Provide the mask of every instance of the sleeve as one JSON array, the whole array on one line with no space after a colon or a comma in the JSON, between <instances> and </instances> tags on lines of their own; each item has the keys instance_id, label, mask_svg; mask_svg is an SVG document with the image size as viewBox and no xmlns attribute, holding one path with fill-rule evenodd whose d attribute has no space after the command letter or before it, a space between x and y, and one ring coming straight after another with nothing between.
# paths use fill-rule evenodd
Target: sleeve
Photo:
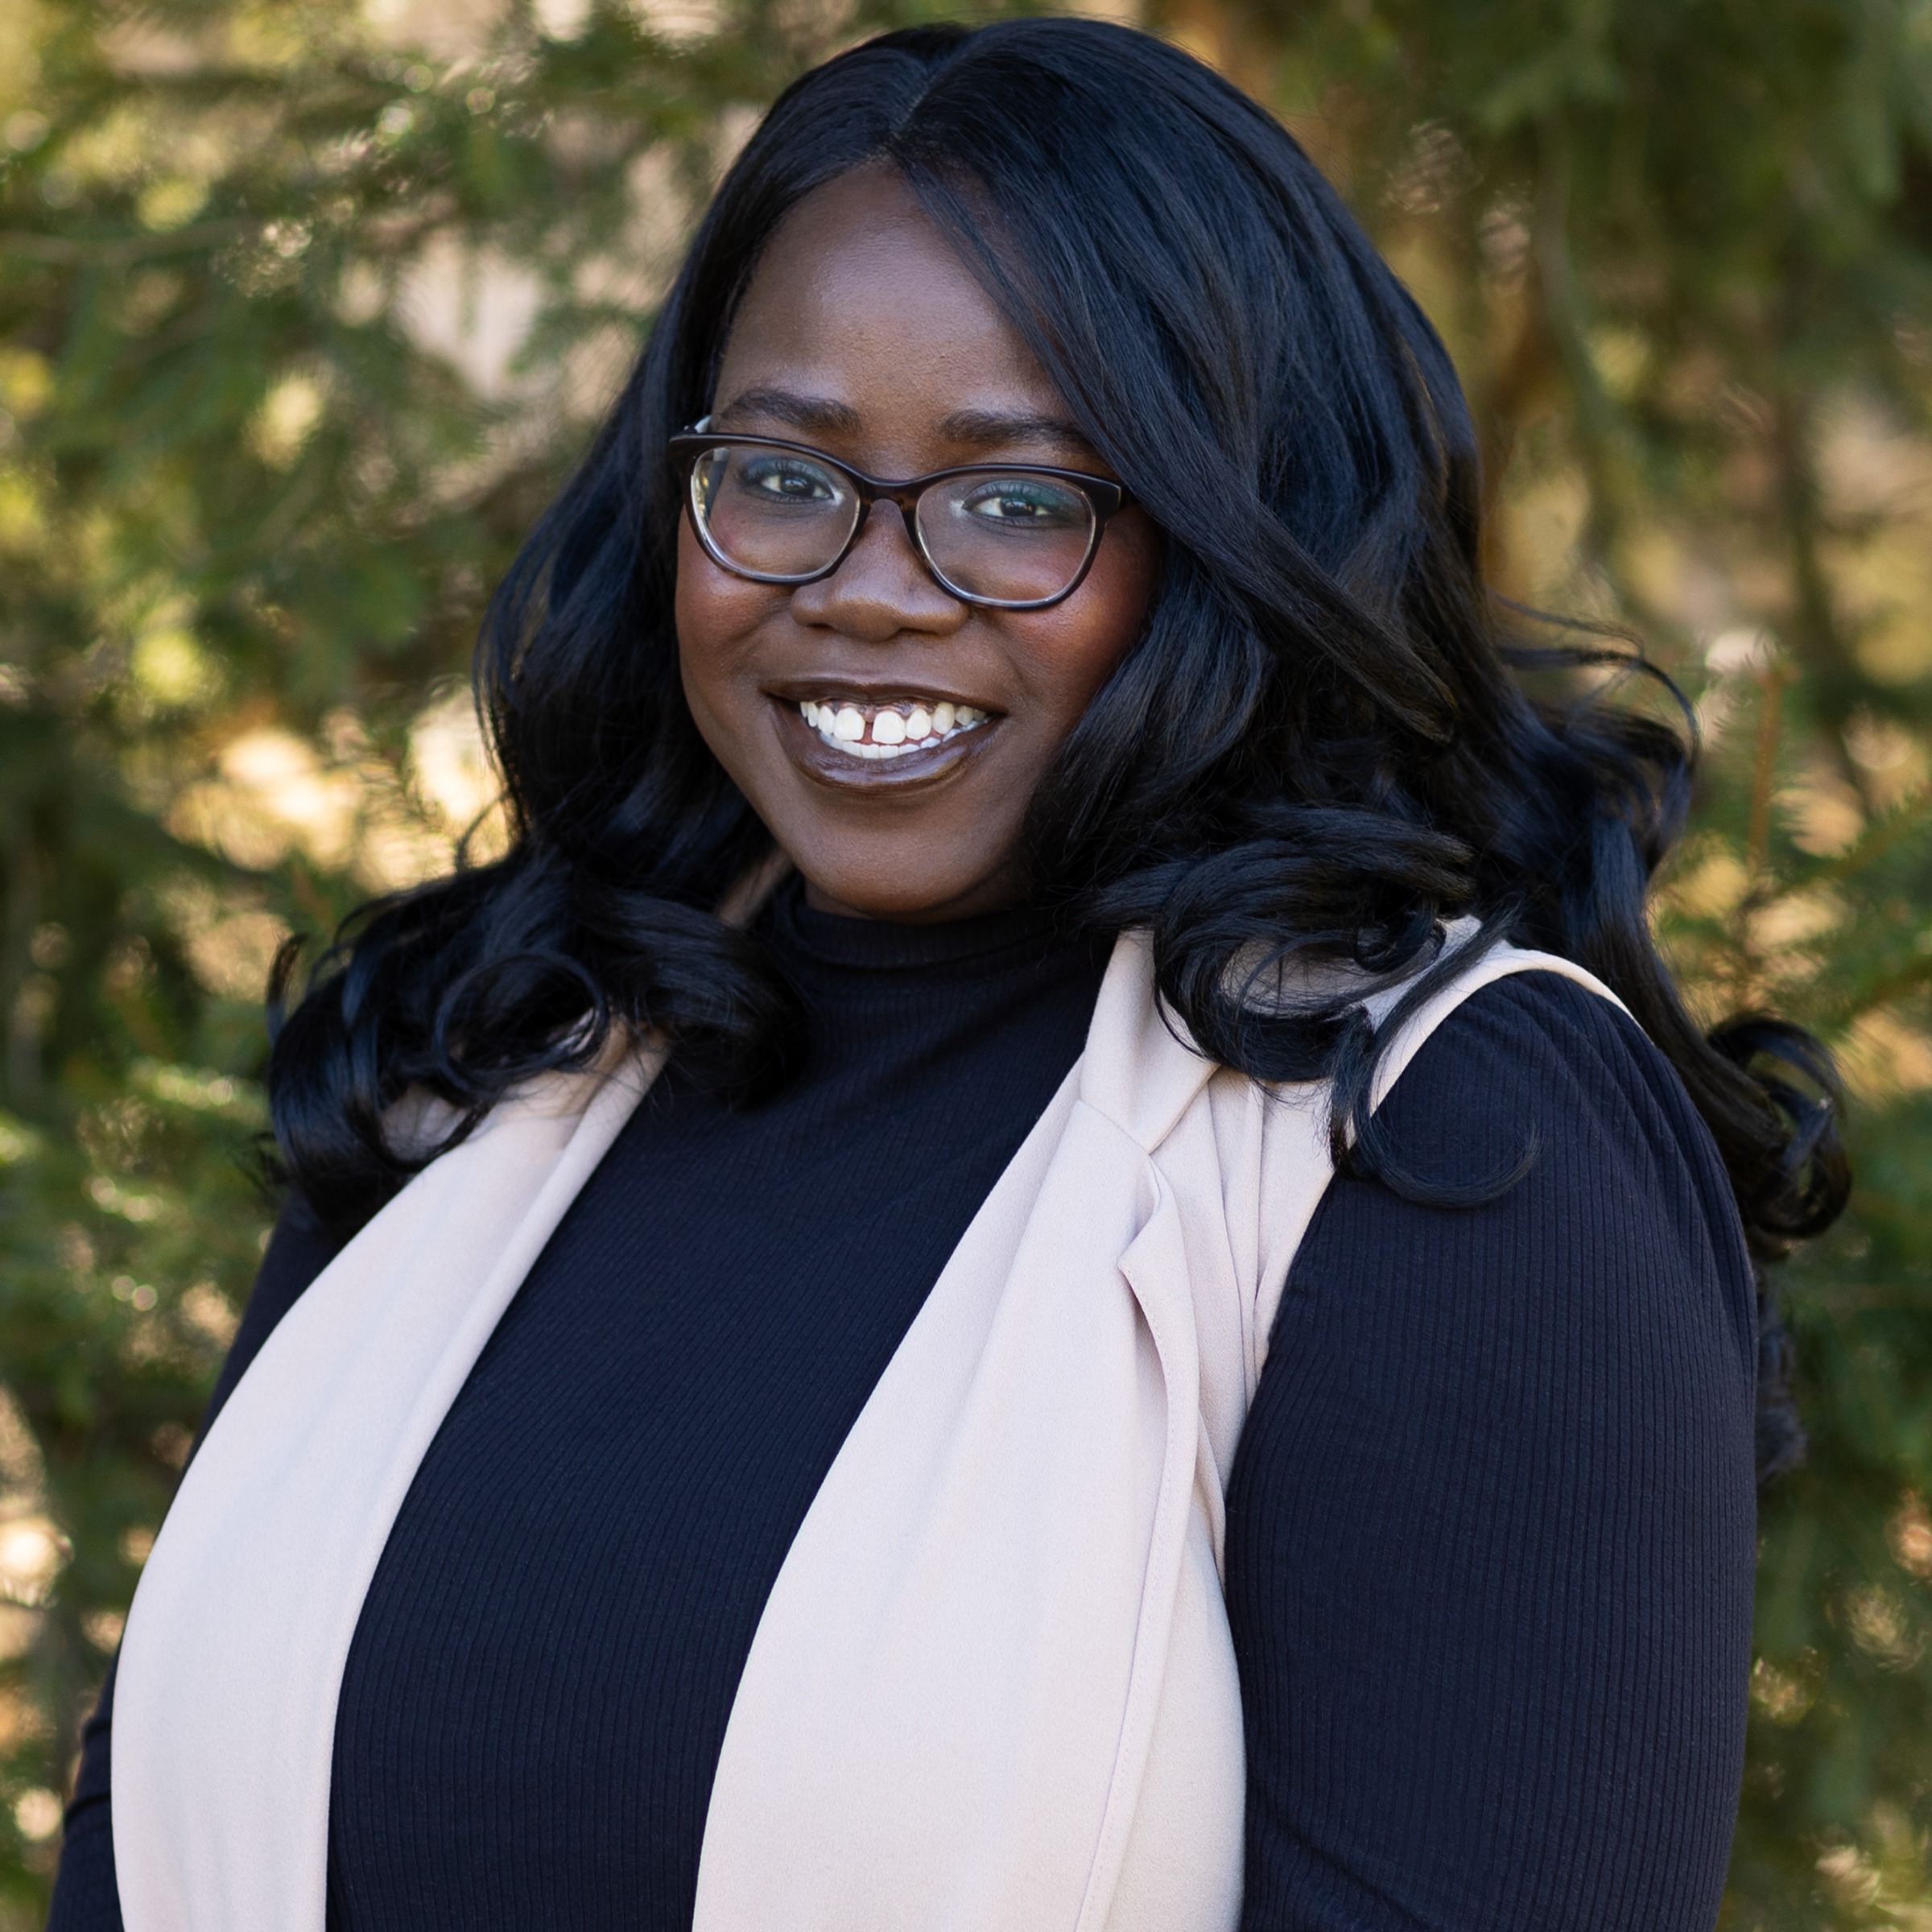
<instances>
[{"instance_id":1,"label":"sleeve","mask_svg":"<svg viewBox=\"0 0 1932 1932\"><path fill-rule=\"evenodd\" d=\"M1526 1178L1480 1207L1419 1207L1375 1182L1336 1178L1297 1254L1229 1485L1226 1579L1249 1756L1244 1932L1709 1932L1717 1917L1742 1774L1755 1567L1754 1290L1741 1231L1717 1151L1671 1068L1620 1009L1557 975L1533 973L1483 989L1433 1035L1384 1103L1395 1154L1411 1174L1468 1183L1506 1172L1530 1149Z\"/></svg>"},{"instance_id":2,"label":"sleeve","mask_svg":"<svg viewBox=\"0 0 1932 1932\"><path fill-rule=\"evenodd\" d=\"M62 1851L47 1932L120 1932L122 1926L114 1866L109 1786L112 1711L117 1662L109 1670L96 1709L83 1730L80 1758L74 1794L66 1811ZM200 1428L203 1435L276 1324L343 1245L322 1226L298 1196L291 1198L279 1219L229 1352L217 1380Z\"/></svg>"}]
</instances>

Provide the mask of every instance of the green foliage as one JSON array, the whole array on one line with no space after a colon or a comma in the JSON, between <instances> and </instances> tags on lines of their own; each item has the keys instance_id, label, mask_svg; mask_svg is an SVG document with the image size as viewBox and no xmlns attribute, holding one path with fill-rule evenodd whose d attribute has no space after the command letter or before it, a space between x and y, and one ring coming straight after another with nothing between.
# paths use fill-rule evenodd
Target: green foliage
<instances>
[{"instance_id":1,"label":"green foliage","mask_svg":"<svg viewBox=\"0 0 1932 1932\"><path fill-rule=\"evenodd\" d=\"M838 43L927 11L916 0L24 0L0 16L0 1925L38 1923L76 1731L256 1261L270 1208L246 1176L262 1117L261 988L282 935L324 931L357 898L443 866L489 791L456 689L483 597L613 392L710 181L778 86ZM1789 1270L1813 1457L1767 1504L1751 1771L1728 1913L1736 1927L1927 1924L1932 1657L1932 13L1905 0L1171 0L1153 19L1284 113L1370 222L1456 351L1486 439L1498 581L1525 600L1632 623L1696 700L1709 746L1697 824L1659 913L1695 997L1712 1013L1769 1001L1823 1028L1847 1053L1861 1188L1848 1224Z\"/></svg>"}]
</instances>

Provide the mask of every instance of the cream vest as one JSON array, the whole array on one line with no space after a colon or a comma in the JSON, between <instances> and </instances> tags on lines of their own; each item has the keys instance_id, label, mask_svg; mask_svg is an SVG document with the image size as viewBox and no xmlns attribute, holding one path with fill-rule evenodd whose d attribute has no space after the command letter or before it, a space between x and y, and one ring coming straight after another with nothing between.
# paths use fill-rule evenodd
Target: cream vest
<instances>
[{"instance_id":1,"label":"cream vest","mask_svg":"<svg viewBox=\"0 0 1932 1932\"><path fill-rule=\"evenodd\" d=\"M1245 1785L1241 1701L1220 1581L1224 1488L1290 1262L1331 1176L1324 1086L1269 1090L1195 1055L1162 1017L1144 940L1125 936L1110 961L1083 1055L972 1221L844 1442L789 1552L755 1635L723 1744L703 1842L694 1932L1225 1932L1239 1913ZM125 1633L113 1728L113 1824L121 1897L129 1932L323 1932L331 1758L339 1686L366 1589L419 1463L502 1313L656 1071L642 1056L609 1075L543 1081L417 1176L331 1263L273 1331L191 1463L143 1574ZM1503 948L1484 956L1408 1023L1387 1055L1378 1100L1435 1026L1480 986L1522 970L1552 971L1612 997L1567 960Z\"/></svg>"}]
</instances>

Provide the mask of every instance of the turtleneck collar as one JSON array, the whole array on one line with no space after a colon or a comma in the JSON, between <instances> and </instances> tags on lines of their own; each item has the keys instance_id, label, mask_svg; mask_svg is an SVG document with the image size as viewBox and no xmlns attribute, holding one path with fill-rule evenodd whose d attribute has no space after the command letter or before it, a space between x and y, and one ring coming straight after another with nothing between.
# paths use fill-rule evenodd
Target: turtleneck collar
<instances>
[{"instance_id":1,"label":"turtleneck collar","mask_svg":"<svg viewBox=\"0 0 1932 1932\"><path fill-rule=\"evenodd\" d=\"M1082 947L1059 928L1051 910L1027 906L950 921L921 924L876 920L815 910L806 903L803 881L795 873L778 886L766 916L773 940L782 954L848 970L893 972L979 964L992 968L1042 958L1052 952Z\"/></svg>"}]
</instances>

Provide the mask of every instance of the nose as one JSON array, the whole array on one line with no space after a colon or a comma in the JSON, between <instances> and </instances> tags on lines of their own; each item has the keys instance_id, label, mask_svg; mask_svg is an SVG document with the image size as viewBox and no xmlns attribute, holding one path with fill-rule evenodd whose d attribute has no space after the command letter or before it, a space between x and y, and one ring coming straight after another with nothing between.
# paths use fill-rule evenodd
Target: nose
<instances>
[{"instance_id":1,"label":"nose","mask_svg":"<svg viewBox=\"0 0 1932 1932\"><path fill-rule=\"evenodd\" d=\"M927 569L897 505L882 502L874 506L857 543L831 576L799 587L791 595L791 612L800 622L822 626L866 642L883 643L910 631L942 638L956 633L969 615L968 606L945 591Z\"/></svg>"}]
</instances>

